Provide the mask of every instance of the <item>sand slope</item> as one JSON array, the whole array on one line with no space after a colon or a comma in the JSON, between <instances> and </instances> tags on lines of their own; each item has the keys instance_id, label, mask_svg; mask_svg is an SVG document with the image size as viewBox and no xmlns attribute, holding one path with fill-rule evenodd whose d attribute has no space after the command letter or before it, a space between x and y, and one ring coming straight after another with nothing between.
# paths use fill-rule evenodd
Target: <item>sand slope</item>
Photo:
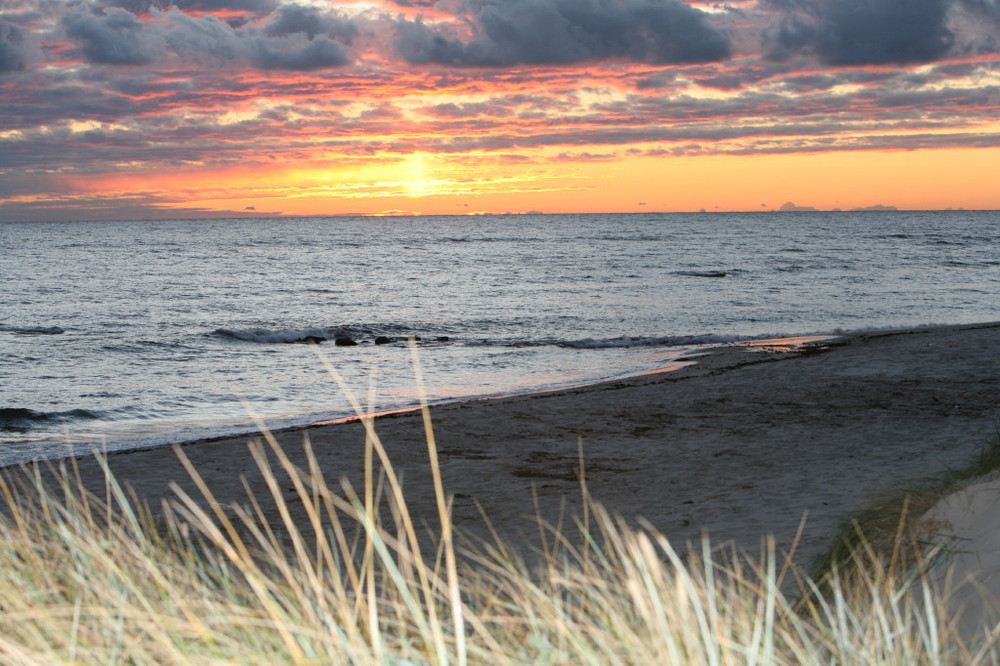
<instances>
[{"instance_id":1,"label":"sand slope","mask_svg":"<svg viewBox=\"0 0 1000 666\"><path fill-rule=\"evenodd\" d=\"M931 574L937 584L948 591L952 617L960 623L961 630L967 638L975 637L982 627L994 627L1000 620L1000 481L994 476L972 484L945 497L923 516L923 524L929 529L923 536L927 543L942 548Z\"/></svg>"}]
</instances>

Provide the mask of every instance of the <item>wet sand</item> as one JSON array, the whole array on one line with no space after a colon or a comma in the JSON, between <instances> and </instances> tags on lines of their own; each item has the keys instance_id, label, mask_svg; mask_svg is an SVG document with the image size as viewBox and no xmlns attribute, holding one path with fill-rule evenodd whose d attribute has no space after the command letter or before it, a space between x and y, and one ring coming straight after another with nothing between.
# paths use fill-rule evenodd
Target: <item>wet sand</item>
<instances>
[{"instance_id":1,"label":"wet sand","mask_svg":"<svg viewBox=\"0 0 1000 666\"><path fill-rule=\"evenodd\" d=\"M707 533L715 546L728 543L758 553L763 535L773 534L780 549L788 548L804 516L806 530L795 560L804 565L828 547L839 526L883 490L927 480L968 463L981 448L996 440L1000 423L1000 323L848 334L791 351L765 347L724 346L677 370L581 388L432 407L445 490L454 496L453 517L458 530L474 535L485 533L476 503L480 504L505 540L537 543L536 509L548 520L580 514L581 497L577 474L579 442L584 448L587 485L595 499L633 523L640 517L665 534L680 548ZM420 413L379 416L375 425L404 484L411 511L433 527L436 510ZM223 503L246 502L243 479L260 495L268 493L242 437L183 444L183 449ZM326 478L333 484L343 476L360 487L365 436L360 422L351 422L275 433L287 452L303 467L302 441L308 433ZM153 507L172 495L171 482L196 492L170 447L109 455L113 473ZM91 457L78 460L84 482L100 491L104 475ZM292 496L292 483L283 483L282 492Z\"/></svg>"}]
</instances>

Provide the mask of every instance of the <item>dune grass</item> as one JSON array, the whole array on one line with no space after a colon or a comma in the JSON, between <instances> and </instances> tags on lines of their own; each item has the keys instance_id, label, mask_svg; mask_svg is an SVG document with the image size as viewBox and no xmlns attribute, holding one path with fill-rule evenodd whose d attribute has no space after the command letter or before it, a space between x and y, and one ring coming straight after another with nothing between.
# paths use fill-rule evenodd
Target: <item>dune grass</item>
<instances>
[{"instance_id":1,"label":"dune grass","mask_svg":"<svg viewBox=\"0 0 1000 666\"><path fill-rule=\"evenodd\" d=\"M0 660L5 663L606 664L982 664L1000 662L1000 647L991 642L965 645L951 624L940 593L925 578L861 548L848 575L840 577L835 566L820 586L779 561L772 546L758 558L729 557L708 547L682 556L654 528L634 529L592 501L579 522L583 537L573 544L562 531L548 525L541 563L528 564L521 554L497 541L458 550L455 541L422 548L391 470L384 475L384 494L375 474L362 491L328 487L313 460L309 470L295 470L273 442L255 441L250 447L272 487L282 520L271 525L253 500L244 507L223 507L211 498L179 495L156 514L141 508L110 478L103 498L81 490L70 468L59 470L55 486L38 472L9 476L0 484L7 515L0 522ZM294 523L278 484L290 478L310 524ZM785 593L790 576L797 579L799 593ZM377 438L369 438L374 454L382 454Z\"/></svg>"},{"instance_id":2,"label":"dune grass","mask_svg":"<svg viewBox=\"0 0 1000 666\"><path fill-rule=\"evenodd\" d=\"M0 663L171 664L711 664L994 664L1000 662L1000 648L992 638L966 643L949 618L944 595L909 560L904 566L861 544L851 554L851 568L834 562L819 583L780 559L771 543L758 557L714 551L707 542L695 552L680 553L652 526L633 528L588 496L582 457L579 472L587 509L572 531L542 524L535 558L500 541L464 542L452 532L448 499L437 469L432 423L425 404L425 425L441 520L430 543L417 529L408 511L405 494L370 419L363 419L366 433L364 488L328 484L306 442L308 466L298 470L270 435L250 442L250 451L264 475L269 493L238 506L222 506L188 462L201 496L180 492L155 510L140 506L109 472L103 495L84 491L70 463L45 473L38 466L0 476Z\"/></svg>"}]
</instances>

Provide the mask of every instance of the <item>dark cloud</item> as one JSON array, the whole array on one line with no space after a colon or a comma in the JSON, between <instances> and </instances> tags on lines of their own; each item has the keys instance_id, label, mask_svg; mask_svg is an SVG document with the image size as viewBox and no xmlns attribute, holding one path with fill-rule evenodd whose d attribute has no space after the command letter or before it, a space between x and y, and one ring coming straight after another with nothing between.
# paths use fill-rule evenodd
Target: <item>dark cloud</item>
<instances>
[{"instance_id":1,"label":"dark cloud","mask_svg":"<svg viewBox=\"0 0 1000 666\"><path fill-rule=\"evenodd\" d=\"M52 176L26 173L20 170L5 170L0 173L0 201L4 198L18 195L31 194L51 187Z\"/></svg>"},{"instance_id":2,"label":"dark cloud","mask_svg":"<svg viewBox=\"0 0 1000 666\"><path fill-rule=\"evenodd\" d=\"M644 76L635 81L635 86L637 90L657 90L668 89L674 87L677 79L676 74L669 72L661 72L648 76Z\"/></svg>"},{"instance_id":3,"label":"dark cloud","mask_svg":"<svg viewBox=\"0 0 1000 666\"><path fill-rule=\"evenodd\" d=\"M262 69L312 70L342 66L352 60L340 40L349 41L355 31L350 24L331 15L296 5L290 5L275 13L262 30L252 27L236 27L210 14L194 16L173 8L163 12L154 9L152 20L145 20L122 8L108 7L92 12L77 12L63 16L61 23L68 37L79 45L83 56L91 63L117 65L144 65L156 62L170 52L187 61L218 63L245 62Z\"/></svg>"},{"instance_id":4,"label":"dark cloud","mask_svg":"<svg viewBox=\"0 0 1000 666\"><path fill-rule=\"evenodd\" d=\"M469 51L476 47L468 47L457 39L438 34L428 27L419 18L415 21L402 21L396 26L395 45L397 52L408 61L414 64L438 64L455 65L472 64Z\"/></svg>"},{"instance_id":5,"label":"dark cloud","mask_svg":"<svg viewBox=\"0 0 1000 666\"><path fill-rule=\"evenodd\" d=\"M704 77L698 77L694 79L701 86L720 90L731 91L739 90L753 82L753 80L745 76L742 72L736 71L732 73L727 73Z\"/></svg>"},{"instance_id":6,"label":"dark cloud","mask_svg":"<svg viewBox=\"0 0 1000 666\"><path fill-rule=\"evenodd\" d=\"M554 111L564 112L568 114L573 112L574 107L568 100L548 95L533 95L521 94L498 97L476 102L434 104L426 108L425 112L430 115L442 118L460 118L464 119L479 118L484 116L525 118L545 115Z\"/></svg>"},{"instance_id":7,"label":"dark cloud","mask_svg":"<svg viewBox=\"0 0 1000 666\"><path fill-rule=\"evenodd\" d=\"M276 12L264 26L263 31L252 28L236 28L212 15L192 16L174 9L166 13L169 23L165 39L171 50L184 58L196 61L249 61L253 66L263 69L312 70L342 66L351 62L351 58L339 40L348 41L354 34L353 26L330 15L296 5L291 5Z\"/></svg>"},{"instance_id":8,"label":"dark cloud","mask_svg":"<svg viewBox=\"0 0 1000 666\"><path fill-rule=\"evenodd\" d=\"M319 35L326 35L348 45L358 32L353 24L321 11L317 8L295 4L287 4L280 7L272 14L264 28L264 34L270 37L302 33L310 40Z\"/></svg>"},{"instance_id":9,"label":"dark cloud","mask_svg":"<svg viewBox=\"0 0 1000 666\"><path fill-rule=\"evenodd\" d=\"M254 42L256 51L252 58L252 64L263 69L282 69L306 71L341 66L349 63L350 59L340 45L322 34L300 46L294 45L289 48L282 44L276 44L274 40L258 40Z\"/></svg>"},{"instance_id":10,"label":"dark cloud","mask_svg":"<svg viewBox=\"0 0 1000 666\"><path fill-rule=\"evenodd\" d=\"M81 46L83 54L89 62L118 65L139 65L148 64L156 60L162 47L162 42L154 31L148 28L147 24L129 11L115 7L108 7L97 13L76 13L64 15L61 22L68 36Z\"/></svg>"},{"instance_id":11,"label":"dark cloud","mask_svg":"<svg viewBox=\"0 0 1000 666\"><path fill-rule=\"evenodd\" d=\"M961 0L962 5L981 16L988 18L1000 23L1000 0Z\"/></svg>"},{"instance_id":12,"label":"dark cloud","mask_svg":"<svg viewBox=\"0 0 1000 666\"><path fill-rule=\"evenodd\" d=\"M822 127L793 124L782 125L765 124L736 127L704 127L621 129L554 133L550 134L524 135L497 134L487 137L465 137L432 139L421 145L399 144L387 146L394 152L424 151L431 150L443 153L475 151L493 151L562 146L586 147L591 146L626 146L637 143L663 143L660 154L682 155L689 154L767 154L798 153L837 150L929 149L956 146L956 138L961 145L969 147L1000 147L1000 135L989 132L965 132L951 136L940 133L911 133L903 135L896 132L845 137L842 132L852 130L851 125Z\"/></svg>"},{"instance_id":13,"label":"dark cloud","mask_svg":"<svg viewBox=\"0 0 1000 666\"><path fill-rule=\"evenodd\" d=\"M9 221L55 221L172 219L200 219L245 217L249 215L281 215L280 211L250 212L243 210L222 210L194 207L178 207L163 194L137 193L116 193L110 196L66 196L62 191L65 186L54 182L52 191L35 192L35 201L25 202L10 202L0 199L0 218Z\"/></svg>"},{"instance_id":14,"label":"dark cloud","mask_svg":"<svg viewBox=\"0 0 1000 666\"><path fill-rule=\"evenodd\" d=\"M795 94L830 90L840 85L865 85L890 81L898 75L894 72L888 71L876 71L860 69L846 72L812 72L805 74L793 74L782 77L778 84L783 91Z\"/></svg>"},{"instance_id":15,"label":"dark cloud","mask_svg":"<svg viewBox=\"0 0 1000 666\"><path fill-rule=\"evenodd\" d=\"M1000 0L953 0L956 6L955 21L959 27L955 29L958 35L955 50L959 55L980 55L1000 52Z\"/></svg>"},{"instance_id":16,"label":"dark cloud","mask_svg":"<svg viewBox=\"0 0 1000 666\"><path fill-rule=\"evenodd\" d=\"M166 13L169 23L169 28L166 32L165 39L170 49L183 58L198 61L207 60L221 62L232 61L245 57L245 43L241 40L238 32L232 26L212 15L207 15L196 17L173 9Z\"/></svg>"},{"instance_id":17,"label":"dark cloud","mask_svg":"<svg viewBox=\"0 0 1000 666\"><path fill-rule=\"evenodd\" d=\"M169 4L183 10L195 10L209 12L232 10L245 11L266 14L278 6L278 0L171 0Z\"/></svg>"},{"instance_id":18,"label":"dark cloud","mask_svg":"<svg viewBox=\"0 0 1000 666\"><path fill-rule=\"evenodd\" d=\"M397 51L411 63L491 67L525 64L563 65L594 60L623 59L657 64L705 62L727 59L731 52L729 39L707 21L706 14L678 0L468 0L465 11L474 33L470 41L446 34L419 21L401 21L397 27Z\"/></svg>"},{"instance_id":19,"label":"dark cloud","mask_svg":"<svg viewBox=\"0 0 1000 666\"><path fill-rule=\"evenodd\" d=\"M175 7L182 11L214 12L219 11L237 11L260 15L266 15L278 8L278 0L105 0L105 5L120 7L135 13L147 13L155 9L165 9L169 7Z\"/></svg>"},{"instance_id":20,"label":"dark cloud","mask_svg":"<svg viewBox=\"0 0 1000 666\"><path fill-rule=\"evenodd\" d=\"M954 35L947 25L948 10L952 0L766 0L765 4L784 13L782 20L765 34L765 49L768 59L783 60L801 52L813 52L824 64L849 66L916 63L933 61L945 55L954 41Z\"/></svg>"},{"instance_id":21,"label":"dark cloud","mask_svg":"<svg viewBox=\"0 0 1000 666\"><path fill-rule=\"evenodd\" d=\"M972 75L977 69L978 65L971 63L959 63L955 64L950 64L939 66L934 69L934 74L945 78L956 77L964 77Z\"/></svg>"},{"instance_id":22,"label":"dark cloud","mask_svg":"<svg viewBox=\"0 0 1000 666\"><path fill-rule=\"evenodd\" d=\"M27 67L32 59L33 41L27 30L13 23L0 19L0 74L21 70Z\"/></svg>"}]
</instances>

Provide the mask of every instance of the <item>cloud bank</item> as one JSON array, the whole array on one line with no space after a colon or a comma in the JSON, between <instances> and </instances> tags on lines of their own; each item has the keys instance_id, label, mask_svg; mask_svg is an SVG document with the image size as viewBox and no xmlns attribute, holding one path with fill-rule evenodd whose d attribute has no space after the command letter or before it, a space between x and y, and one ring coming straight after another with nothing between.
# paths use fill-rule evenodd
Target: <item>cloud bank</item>
<instances>
[{"instance_id":1,"label":"cloud bank","mask_svg":"<svg viewBox=\"0 0 1000 666\"><path fill-rule=\"evenodd\" d=\"M261 26L245 25L237 27L211 14L193 15L180 11L176 6L164 11L153 8L149 19L143 19L126 9L113 6L93 8L62 15L60 24L68 38L79 47L80 55L92 64L123 65L147 65L160 62L169 54L194 63L213 62L217 63L244 62L262 69L312 70L349 64L352 60L347 46L357 31L351 24L314 8L292 4L280 6Z\"/></svg>"},{"instance_id":2,"label":"cloud bank","mask_svg":"<svg viewBox=\"0 0 1000 666\"><path fill-rule=\"evenodd\" d=\"M807 58L829 68L927 63L972 53L994 53L1000 50L1000 2L996 0L760 0L755 7L750 0L706 10L680 0L385 0L381 8L362 9L351 3L326 5L275 0L176 0L168 5L150 0L114 0L63 4L39 0L18 0L18 21L0 12L0 73L23 70L39 58L30 23L50 39L66 38L75 50L55 49L52 54L81 57L93 65L155 66L172 57L195 63L240 63L262 69L315 70L365 62L392 62L427 67L496 69L519 66L576 66L589 63L628 62L662 66L725 62L737 57L757 56L774 63ZM738 87L740 81L718 77L720 89ZM755 36L760 53L748 53Z\"/></svg>"},{"instance_id":3,"label":"cloud bank","mask_svg":"<svg viewBox=\"0 0 1000 666\"><path fill-rule=\"evenodd\" d=\"M402 22L397 26L396 49L408 62L419 64L429 63L465 67L501 67L515 65L561 65L608 59L621 59L654 64L697 63L724 60L732 54L728 38L708 22L706 14L678 0L624 0L617 2L602 0L475 0L465 3L461 16L473 35L467 40L451 35L447 29L429 26L419 20Z\"/></svg>"}]
</instances>

